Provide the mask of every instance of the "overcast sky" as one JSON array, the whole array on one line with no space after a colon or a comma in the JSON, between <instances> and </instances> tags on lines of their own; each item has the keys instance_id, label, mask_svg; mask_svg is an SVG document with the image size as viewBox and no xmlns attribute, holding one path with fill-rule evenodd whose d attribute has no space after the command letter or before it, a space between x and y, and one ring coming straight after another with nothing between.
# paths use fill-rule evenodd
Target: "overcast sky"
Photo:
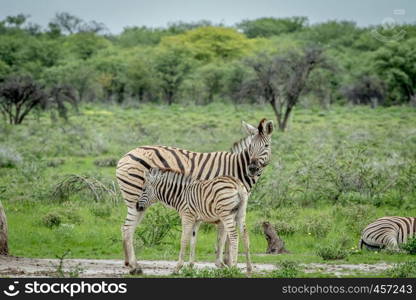
<instances>
[{"instance_id":1,"label":"overcast sky","mask_svg":"<svg viewBox=\"0 0 416 300\"><path fill-rule=\"evenodd\" d=\"M305 16L309 18L310 23L322 22L328 20L352 20L361 26L380 24L389 17L400 23L405 22L412 23L416 22L416 0L348 0L343 2L336 0L233 0L116 0L0 0L0 19L4 19L5 16L23 13L31 16L30 21L45 26L53 17L56 12L68 12L88 21L94 20L105 24L112 33L120 33L125 26L144 26L155 27L166 26L167 23L181 20L186 22L204 19L217 23L221 22L227 25L232 25L244 19L252 19L269 16L276 17Z\"/></svg>"}]
</instances>

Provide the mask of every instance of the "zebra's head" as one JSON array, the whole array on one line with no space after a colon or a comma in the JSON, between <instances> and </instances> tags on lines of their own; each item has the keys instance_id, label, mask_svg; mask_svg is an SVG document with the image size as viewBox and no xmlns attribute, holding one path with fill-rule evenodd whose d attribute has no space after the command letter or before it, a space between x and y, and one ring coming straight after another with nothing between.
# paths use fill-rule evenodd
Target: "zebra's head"
<instances>
[{"instance_id":1,"label":"zebra's head","mask_svg":"<svg viewBox=\"0 0 416 300\"><path fill-rule=\"evenodd\" d=\"M156 190L155 186L161 174L160 170L156 168L152 168L148 171L144 171L144 180L143 189L141 194L137 203L137 209L138 211L142 211L157 201L157 197Z\"/></svg>"},{"instance_id":2,"label":"zebra's head","mask_svg":"<svg viewBox=\"0 0 416 300\"><path fill-rule=\"evenodd\" d=\"M260 121L260 122L257 128L246 123L243 123L243 126L246 127L247 132L253 133L250 143L248 146L249 161L248 164L248 176L253 177L259 176L262 172L265 166L269 163L271 156L271 135L273 131L273 121L264 119Z\"/></svg>"}]
</instances>

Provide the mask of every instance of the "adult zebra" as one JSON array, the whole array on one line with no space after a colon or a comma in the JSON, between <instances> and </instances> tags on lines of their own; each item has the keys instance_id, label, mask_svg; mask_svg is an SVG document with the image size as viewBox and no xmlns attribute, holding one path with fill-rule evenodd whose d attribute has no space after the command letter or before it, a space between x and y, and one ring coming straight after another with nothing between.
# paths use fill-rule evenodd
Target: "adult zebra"
<instances>
[{"instance_id":1,"label":"adult zebra","mask_svg":"<svg viewBox=\"0 0 416 300\"><path fill-rule=\"evenodd\" d=\"M249 251L249 239L245 223L245 219L248 196L247 190L238 178L227 176L221 176L208 180L197 180L190 176L182 173L165 169L161 169L151 168L149 172L145 172L145 181L142 193L138 201L138 210L143 211L152 204L159 201L174 209L180 214L182 223L182 229L181 246L178 263L174 272L178 272L183 265L185 252L189 241L191 241L190 265L193 265L195 256L195 245L197 228L201 222L215 223L223 227L226 234L230 242L230 266L235 266L237 262L238 246L238 237L236 228L236 224L243 238L248 272L252 270ZM221 258L225 241L225 235L222 235L218 247L218 251Z\"/></svg>"},{"instance_id":2,"label":"adult zebra","mask_svg":"<svg viewBox=\"0 0 416 300\"><path fill-rule=\"evenodd\" d=\"M142 272L136 261L133 245L133 235L136 228L144 216L144 211L137 210L137 202L143 188L144 178L144 172L152 167L170 169L184 173L198 179L209 179L221 176L230 176L238 178L244 185L249 192L260 176L265 166L269 163L271 155L271 135L273 131L273 122L262 119L257 128L248 124L243 124L246 129L253 134L247 147L239 153L219 152L202 153L189 151L172 147L160 146L145 146L134 149L121 158L117 165L116 174L119 185L128 210L126 219L122 229L125 265L130 267L130 272L138 274Z\"/></svg>"},{"instance_id":3,"label":"adult zebra","mask_svg":"<svg viewBox=\"0 0 416 300\"><path fill-rule=\"evenodd\" d=\"M365 247L371 250L386 248L392 250L400 250L399 245L407 242L408 239L414 237L416 233L416 218L410 217L387 216L380 218L366 226L362 233L361 239L358 246L362 249L364 245Z\"/></svg>"}]
</instances>

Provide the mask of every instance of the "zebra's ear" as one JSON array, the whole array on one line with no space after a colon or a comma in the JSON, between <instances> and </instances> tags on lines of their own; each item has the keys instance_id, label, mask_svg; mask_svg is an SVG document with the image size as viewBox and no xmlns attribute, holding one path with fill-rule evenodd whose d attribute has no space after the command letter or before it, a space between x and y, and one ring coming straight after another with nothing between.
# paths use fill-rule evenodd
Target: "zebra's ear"
<instances>
[{"instance_id":1,"label":"zebra's ear","mask_svg":"<svg viewBox=\"0 0 416 300\"><path fill-rule=\"evenodd\" d=\"M241 123L241 125L243 129L247 134L248 135L256 135L258 133L258 129L255 127L249 124L242 120Z\"/></svg>"},{"instance_id":2,"label":"zebra's ear","mask_svg":"<svg viewBox=\"0 0 416 300\"><path fill-rule=\"evenodd\" d=\"M259 124L258 129L259 133L265 135L271 135L273 131L274 128L273 121L269 120L270 121L266 121L266 119L262 119Z\"/></svg>"}]
</instances>

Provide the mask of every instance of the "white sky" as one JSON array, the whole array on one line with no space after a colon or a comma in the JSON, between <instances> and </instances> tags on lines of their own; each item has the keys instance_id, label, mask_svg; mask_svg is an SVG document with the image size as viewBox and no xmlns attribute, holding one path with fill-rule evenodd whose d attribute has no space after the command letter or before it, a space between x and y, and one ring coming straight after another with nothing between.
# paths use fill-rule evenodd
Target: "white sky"
<instances>
[{"instance_id":1,"label":"white sky","mask_svg":"<svg viewBox=\"0 0 416 300\"><path fill-rule=\"evenodd\" d=\"M228 25L232 25L244 19L253 19L261 17L275 17L308 16L310 23L322 22L329 20L351 20L362 26L381 23L387 18L393 18L399 23L403 22L416 23L416 0L350 0L343 2L335 0L238 0L141 0L9 0L0 0L0 19L20 13L31 15L29 21L46 26L56 12L68 12L88 21L94 20L105 24L112 33L120 33L125 26L142 26L155 27L166 26L168 22L181 20L186 22L204 19L217 23L222 22ZM393 10L399 10L400 14L395 14Z\"/></svg>"}]
</instances>

